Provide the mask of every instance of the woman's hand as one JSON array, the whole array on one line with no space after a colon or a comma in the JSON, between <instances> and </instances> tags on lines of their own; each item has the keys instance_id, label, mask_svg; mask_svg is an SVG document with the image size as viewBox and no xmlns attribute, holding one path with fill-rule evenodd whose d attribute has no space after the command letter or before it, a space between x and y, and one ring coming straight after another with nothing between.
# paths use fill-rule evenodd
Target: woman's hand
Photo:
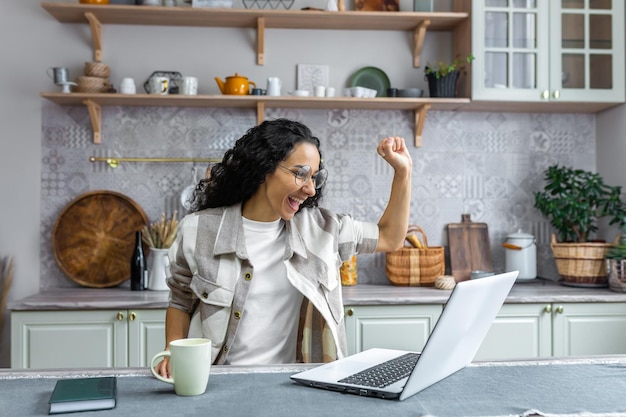
<instances>
[{"instance_id":1,"label":"woman's hand","mask_svg":"<svg viewBox=\"0 0 626 417\"><path fill-rule=\"evenodd\" d=\"M154 368L155 372L161 376L165 378L171 378L170 359L169 357L164 357L162 361L157 364Z\"/></svg>"},{"instance_id":2,"label":"woman's hand","mask_svg":"<svg viewBox=\"0 0 626 417\"><path fill-rule=\"evenodd\" d=\"M399 171L405 173L411 171L412 165L412 160L407 148L404 138L396 136L394 137L388 137L382 140L377 147L377 151L380 156L393 167L395 171Z\"/></svg>"}]
</instances>

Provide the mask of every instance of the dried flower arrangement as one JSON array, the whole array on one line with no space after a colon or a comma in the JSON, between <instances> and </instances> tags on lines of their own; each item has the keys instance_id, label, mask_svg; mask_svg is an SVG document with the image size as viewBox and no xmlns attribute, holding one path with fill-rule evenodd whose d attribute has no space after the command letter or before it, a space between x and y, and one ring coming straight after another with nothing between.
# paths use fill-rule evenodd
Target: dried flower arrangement
<instances>
[{"instance_id":1,"label":"dried flower arrangement","mask_svg":"<svg viewBox=\"0 0 626 417\"><path fill-rule=\"evenodd\" d=\"M164 213L163 213L160 221L144 226L142 233L142 241L151 248L169 248L173 243L176 237L178 224L177 211L175 211L169 220Z\"/></svg>"}]
</instances>

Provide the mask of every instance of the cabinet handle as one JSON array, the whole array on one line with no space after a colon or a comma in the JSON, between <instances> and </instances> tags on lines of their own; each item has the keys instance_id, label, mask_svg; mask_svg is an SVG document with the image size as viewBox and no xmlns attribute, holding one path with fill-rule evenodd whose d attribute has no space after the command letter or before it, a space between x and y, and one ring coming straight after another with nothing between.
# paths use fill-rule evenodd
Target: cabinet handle
<instances>
[{"instance_id":1,"label":"cabinet handle","mask_svg":"<svg viewBox=\"0 0 626 417\"><path fill-rule=\"evenodd\" d=\"M136 318L137 317L135 312L131 312L129 315L129 319L130 321L134 321Z\"/></svg>"},{"instance_id":2,"label":"cabinet handle","mask_svg":"<svg viewBox=\"0 0 626 417\"><path fill-rule=\"evenodd\" d=\"M122 312L118 312L116 317L118 321L122 321L124 318L124 314Z\"/></svg>"},{"instance_id":3,"label":"cabinet handle","mask_svg":"<svg viewBox=\"0 0 626 417\"><path fill-rule=\"evenodd\" d=\"M555 90L553 94L553 96L555 99L559 99L560 97L560 92L559 90Z\"/></svg>"},{"instance_id":4,"label":"cabinet handle","mask_svg":"<svg viewBox=\"0 0 626 417\"><path fill-rule=\"evenodd\" d=\"M560 305L560 307L559 305L556 309L556 311L558 314L562 314L564 310L564 307Z\"/></svg>"},{"instance_id":5,"label":"cabinet handle","mask_svg":"<svg viewBox=\"0 0 626 417\"><path fill-rule=\"evenodd\" d=\"M545 100L549 99L549 92L548 90L544 90L542 94L541 93L541 98L543 98Z\"/></svg>"},{"instance_id":6,"label":"cabinet handle","mask_svg":"<svg viewBox=\"0 0 626 417\"><path fill-rule=\"evenodd\" d=\"M544 308L544 312L547 313L551 313L552 309L552 306L550 305L546 305Z\"/></svg>"},{"instance_id":7,"label":"cabinet handle","mask_svg":"<svg viewBox=\"0 0 626 417\"><path fill-rule=\"evenodd\" d=\"M353 316L354 312L352 308L348 309L348 310L346 314L349 316Z\"/></svg>"}]
</instances>

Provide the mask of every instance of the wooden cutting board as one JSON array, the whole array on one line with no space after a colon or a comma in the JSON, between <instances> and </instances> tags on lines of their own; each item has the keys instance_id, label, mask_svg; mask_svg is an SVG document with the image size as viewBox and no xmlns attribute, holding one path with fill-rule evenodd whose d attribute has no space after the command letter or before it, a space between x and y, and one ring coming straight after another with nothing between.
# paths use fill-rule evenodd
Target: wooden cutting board
<instances>
[{"instance_id":1,"label":"wooden cutting board","mask_svg":"<svg viewBox=\"0 0 626 417\"><path fill-rule=\"evenodd\" d=\"M116 286L130 278L130 260L135 244L135 232L142 229L147 223L147 218L142 208L130 198L117 192L105 190L97 190L80 195L68 204L59 216L54 226L52 236L52 247L54 256L61 270L72 280L85 287L102 288Z\"/></svg>"},{"instance_id":2,"label":"wooden cutting board","mask_svg":"<svg viewBox=\"0 0 626 417\"><path fill-rule=\"evenodd\" d=\"M448 224L447 228L450 257L451 272L457 282L470 279L470 272L476 270L489 271L493 271L492 257L489 238L488 227L486 223L476 223L471 221L470 214L462 214L462 219L461 223L452 223Z\"/></svg>"}]
</instances>

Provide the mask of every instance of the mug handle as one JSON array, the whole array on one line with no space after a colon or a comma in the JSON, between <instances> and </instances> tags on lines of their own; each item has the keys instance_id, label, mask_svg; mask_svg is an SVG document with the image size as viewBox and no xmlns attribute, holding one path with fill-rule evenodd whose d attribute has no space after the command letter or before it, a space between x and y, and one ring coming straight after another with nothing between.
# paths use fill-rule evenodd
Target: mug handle
<instances>
[{"instance_id":1,"label":"mug handle","mask_svg":"<svg viewBox=\"0 0 626 417\"><path fill-rule=\"evenodd\" d=\"M159 380L167 383L174 384L174 382L173 378L167 378L163 377L157 373L154 369L155 361L160 358L165 357L170 357L171 359L171 353L168 349L168 351L163 351L158 353L152 358L150 366L150 369L154 377L155 377Z\"/></svg>"},{"instance_id":2,"label":"mug handle","mask_svg":"<svg viewBox=\"0 0 626 417\"><path fill-rule=\"evenodd\" d=\"M51 67L46 70L46 74L48 75L50 79L54 79L53 74L50 72L53 71L53 68Z\"/></svg>"}]
</instances>

